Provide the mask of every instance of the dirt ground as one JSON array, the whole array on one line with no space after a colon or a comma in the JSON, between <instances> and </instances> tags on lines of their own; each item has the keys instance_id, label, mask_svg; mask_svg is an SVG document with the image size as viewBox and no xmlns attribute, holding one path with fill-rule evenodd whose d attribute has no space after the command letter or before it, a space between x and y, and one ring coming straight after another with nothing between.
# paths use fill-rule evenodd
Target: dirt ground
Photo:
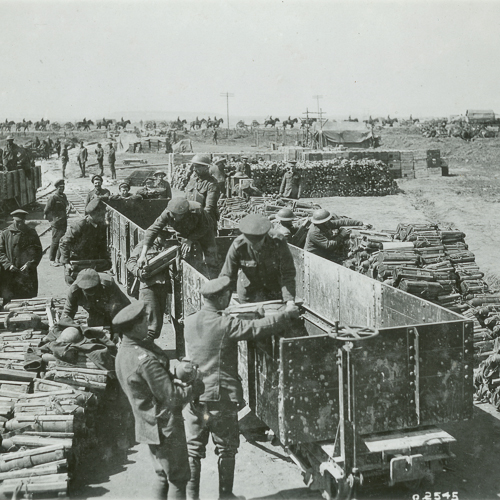
<instances>
[{"instance_id":1,"label":"dirt ground","mask_svg":"<svg viewBox=\"0 0 500 500\"><path fill-rule=\"evenodd\" d=\"M370 223L377 229L394 229L399 222L417 222L432 221L464 231L467 242L482 270L487 273L488 282L494 287L499 285L500 267L496 259L500 235L498 196L500 181L500 139L483 139L468 144L456 138L434 140L421 137L417 130L395 129L382 129L382 147L394 149L439 149L448 159L451 176L405 181L398 180L401 194L386 197L332 198L315 200L327 209ZM391 489L363 492L359 497L374 498L422 498L427 491L434 500L438 493L458 492L458 499L491 499L500 497L500 466L498 461L500 442L500 416L488 405L477 405L472 421L442 426L458 440L453 450L457 456L434 478L434 484L427 482L412 491ZM249 499L289 500L310 498L320 499L319 493L310 491L305 487L299 470L286 456L283 448L266 443L249 443L243 437L237 460L235 492ZM77 498L153 498L154 473L144 446L134 446L128 452L126 460L104 454L89 467L84 486L76 492ZM266 143L257 148L254 136L242 134L238 139L220 137L218 145L213 144L210 138L198 134L192 139L195 152L231 152L264 150ZM39 268L39 295L65 296L66 291L62 268L49 267L46 253ZM202 481L202 499L208 500L217 498L216 458L211 450L203 464ZM79 171L75 158L76 150L70 150L68 188L84 192L91 188L90 179L78 179ZM43 183L50 191L50 185L61 173L59 160L53 158L43 164ZM38 211L30 216L40 233L49 226ZM105 134L92 132L78 134L85 142L102 138ZM148 158L150 164L161 161L161 155L137 154L141 158ZM105 186L117 193L117 185L106 177ZM126 178L130 169L118 169L118 179ZM117 167L123 158L135 156L127 153L118 153ZM44 237L44 248L51 242L48 232ZM93 163L93 147L89 147L90 158L89 163ZM1 227L8 223L6 219L0 222ZM89 173L96 173L95 167L91 167Z\"/></svg>"}]
</instances>

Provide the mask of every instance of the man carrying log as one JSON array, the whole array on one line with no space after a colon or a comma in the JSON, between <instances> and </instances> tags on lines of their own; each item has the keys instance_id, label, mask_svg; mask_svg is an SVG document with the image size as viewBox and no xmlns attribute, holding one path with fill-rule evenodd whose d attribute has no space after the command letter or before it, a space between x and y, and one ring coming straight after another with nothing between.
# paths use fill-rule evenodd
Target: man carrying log
<instances>
[{"instance_id":1,"label":"man carrying log","mask_svg":"<svg viewBox=\"0 0 500 500\"><path fill-rule=\"evenodd\" d=\"M263 318L249 321L223 314L231 299L231 281L227 275L204 283L200 289L204 299L204 305L200 311L186 319L185 328L186 351L189 359L199 367L205 389L204 393L199 396L199 401L193 402L185 408L184 412L191 478L187 487L187 495L190 500L199 500L201 461L206 455L206 446L211 433L215 446L215 452L218 456L219 499L237 499L233 492L233 484L235 468L235 458L239 445L238 410L243 406L243 391L238 371L238 341L257 340L276 334L283 334L291 325L291 320L298 318L299 310L292 302L283 312Z\"/></svg>"},{"instance_id":2,"label":"man carrying log","mask_svg":"<svg viewBox=\"0 0 500 500\"><path fill-rule=\"evenodd\" d=\"M347 218L342 218L337 216L324 209L318 209L313 214L310 227L307 235L304 250L334 262L341 264L346 257L347 240L349 239L349 231L343 226L362 226L363 222Z\"/></svg>"},{"instance_id":3,"label":"man carrying log","mask_svg":"<svg viewBox=\"0 0 500 500\"><path fill-rule=\"evenodd\" d=\"M41 242L36 230L27 226L25 220L28 212L20 209L11 212L13 223L0 233L0 295L6 303L13 299L20 299L37 297L38 288L37 267L42 257L43 252Z\"/></svg>"},{"instance_id":4,"label":"man carrying log","mask_svg":"<svg viewBox=\"0 0 500 500\"><path fill-rule=\"evenodd\" d=\"M160 231L172 228L174 233L179 241L181 256L189 263L210 277L214 277L217 272L217 249L215 239L215 234L213 222L205 211L201 207L199 203L189 201L185 198L174 198L168 203L167 207L151 226L146 231L141 254L137 261L138 268L143 268L148 262L147 253Z\"/></svg>"},{"instance_id":5,"label":"man carrying log","mask_svg":"<svg viewBox=\"0 0 500 500\"><path fill-rule=\"evenodd\" d=\"M255 214L249 214L240 221L239 228L242 234L235 239L229 249L220 277L227 276L235 287L241 302L257 302L271 300L282 300L293 305L295 301L296 285L295 281L296 271L290 250L283 236L270 232L271 222L265 217Z\"/></svg>"},{"instance_id":6,"label":"man carrying log","mask_svg":"<svg viewBox=\"0 0 500 500\"><path fill-rule=\"evenodd\" d=\"M119 312L113 320L113 328L122 335L122 342L118 350L116 361L116 372L119 382L131 405L135 421L135 436L137 441L148 445L159 482L156 498L167 498L184 499L186 495L186 485L190 477L190 473L182 409L189 400L197 394L195 386L175 382L173 374L169 371L169 357L147 337L147 328L148 318L144 302L138 301Z\"/></svg>"},{"instance_id":7,"label":"man carrying log","mask_svg":"<svg viewBox=\"0 0 500 500\"><path fill-rule=\"evenodd\" d=\"M75 222L69 226L65 234L60 241L60 250L61 254L60 261L65 267L65 275L66 283L70 285L72 284L84 264L87 267L94 267L99 271L104 271L112 267L109 258L107 243L105 216L106 210L103 202L99 199L94 199L86 207L86 217ZM83 262L79 265L78 261Z\"/></svg>"}]
</instances>

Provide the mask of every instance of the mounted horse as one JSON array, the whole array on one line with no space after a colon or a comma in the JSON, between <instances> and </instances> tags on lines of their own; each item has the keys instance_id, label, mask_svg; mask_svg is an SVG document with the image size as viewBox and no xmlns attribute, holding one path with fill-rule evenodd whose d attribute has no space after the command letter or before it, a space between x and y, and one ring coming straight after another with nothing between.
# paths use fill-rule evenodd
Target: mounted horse
<instances>
[{"instance_id":1,"label":"mounted horse","mask_svg":"<svg viewBox=\"0 0 500 500\"><path fill-rule=\"evenodd\" d=\"M183 129L185 124L187 124L187 120L185 119L181 120L179 116L177 119L177 120L171 122L170 124L171 128L181 130Z\"/></svg>"},{"instance_id":2,"label":"mounted horse","mask_svg":"<svg viewBox=\"0 0 500 500\"><path fill-rule=\"evenodd\" d=\"M116 129L120 129L121 128L125 130L128 124L131 124L131 121L129 120L123 120L123 118L115 124Z\"/></svg>"},{"instance_id":3,"label":"mounted horse","mask_svg":"<svg viewBox=\"0 0 500 500\"><path fill-rule=\"evenodd\" d=\"M279 118L274 118L273 120L272 115L270 118L265 120L264 125L266 128L269 124L271 127L275 127L277 122L281 121L280 120Z\"/></svg>"},{"instance_id":4,"label":"mounted horse","mask_svg":"<svg viewBox=\"0 0 500 500\"><path fill-rule=\"evenodd\" d=\"M16 132L20 132L22 129L24 132L25 135L26 133L26 132L32 124L32 120L26 121L23 118L23 122L20 122L16 124Z\"/></svg>"},{"instance_id":5,"label":"mounted horse","mask_svg":"<svg viewBox=\"0 0 500 500\"><path fill-rule=\"evenodd\" d=\"M207 129L210 128L218 128L221 123L223 123L223 119L221 118L217 119L213 119L215 120L208 119L206 125Z\"/></svg>"},{"instance_id":6,"label":"mounted horse","mask_svg":"<svg viewBox=\"0 0 500 500\"><path fill-rule=\"evenodd\" d=\"M96 128L100 130L102 126L103 127L106 129L110 129L109 128L112 123L112 119L108 120L104 118L102 120L98 120L96 123Z\"/></svg>"},{"instance_id":7,"label":"mounted horse","mask_svg":"<svg viewBox=\"0 0 500 500\"><path fill-rule=\"evenodd\" d=\"M282 125L285 130L288 125L292 128L294 127L294 124L298 122L298 118L291 119L289 116L289 118L283 121L282 124Z\"/></svg>"},{"instance_id":8,"label":"mounted horse","mask_svg":"<svg viewBox=\"0 0 500 500\"><path fill-rule=\"evenodd\" d=\"M317 118L301 118L301 128L304 128L312 126L313 123L317 121Z\"/></svg>"},{"instance_id":9,"label":"mounted horse","mask_svg":"<svg viewBox=\"0 0 500 500\"><path fill-rule=\"evenodd\" d=\"M49 120L44 120L42 117L41 121L39 121L35 122L34 126L36 131L46 131L47 129L47 125L51 124Z\"/></svg>"},{"instance_id":10,"label":"mounted horse","mask_svg":"<svg viewBox=\"0 0 500 500\"><path fill-rule=\"evenodd\" d=\"M83 121L74 123L77 130L90 131L90 125L94 125L93 121L89 120L86 120L84 117Z\"/></svg>"}]
</instances>

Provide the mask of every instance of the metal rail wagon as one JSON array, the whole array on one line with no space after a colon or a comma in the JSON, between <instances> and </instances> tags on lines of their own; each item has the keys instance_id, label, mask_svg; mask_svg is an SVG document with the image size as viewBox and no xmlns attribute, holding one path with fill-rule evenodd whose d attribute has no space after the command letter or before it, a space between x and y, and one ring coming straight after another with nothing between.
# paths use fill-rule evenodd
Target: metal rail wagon
<instances>
[{"instance_id":1,"label":"metal rail wagon","mask_svg":"<svg viewBox=\"0 0 500 500\"><path fill-rule=\"evenodd\" d=\"M303 317L285 337L256 342L240 343L240 372L248 405L275 434L302 471L306 483L329 499L346 497L358 486L382 482L386 484L413 483L429 476L441 462L453 456L450 446L456 439L437 426L449 422L472 418L473 400L473 326L470 320L445 309L291 246L297 272L297 295L303 299ZM132 209L115 205L111 207L110 239L113 264L119 282L127 286L127 275L124 263L143 232L164 207ZM200 286L207 278L184 261L173 282L174 290L172 317L176 333L177 355L183 355L183 319L201 308ZM217 241L222 255L226 253L231 237L219 237ZM277 305L270 305L266 314L272 314Z\"/></svg>"}]
</instances>

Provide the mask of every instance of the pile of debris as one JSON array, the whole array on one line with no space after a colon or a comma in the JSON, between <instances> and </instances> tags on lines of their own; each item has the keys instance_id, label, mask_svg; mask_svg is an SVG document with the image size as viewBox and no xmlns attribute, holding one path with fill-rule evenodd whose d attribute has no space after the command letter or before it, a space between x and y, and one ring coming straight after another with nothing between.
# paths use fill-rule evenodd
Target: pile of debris
<instances>
[{"instance_id":1,"label":"pile of debris","mask_svg":"<svg viewBox=\"0 0 500 500\"><path fill-rule=\"evenodd\" d=\"M98 443L96 422L111 373L94 365L88 360L81 360L75 364L66 363L40 353L40 346L44 344L50 331L56 326L63 304L62 300L36 298L11 301L0 310L0 422L1 434L0 467L0 491L5 495L21 492L26 496L37 494L67 496L70 481L79 468L83 454ZM79 315L75 320L84 321L84 315Z\"/></svg>"}]
</instances>

